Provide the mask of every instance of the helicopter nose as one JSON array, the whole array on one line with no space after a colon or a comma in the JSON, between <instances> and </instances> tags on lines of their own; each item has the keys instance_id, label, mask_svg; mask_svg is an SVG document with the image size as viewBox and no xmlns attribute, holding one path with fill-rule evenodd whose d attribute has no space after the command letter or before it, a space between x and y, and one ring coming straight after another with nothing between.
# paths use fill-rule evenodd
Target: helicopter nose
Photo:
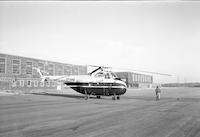
<instances>
[{"instance_id":1,"label":"helicopter nose","mask_svg":"<svg viewBox=\"0 0 200 137\"><path fill-rule=\"evenodd\" d=\"M127 86L125 82L123 82L124 87L127 88Z\"/></svg>"},{"instance_id":2,"label":"helicopter nose","mask_svg":"<svg viewBox=\"0 0 200 137\"><path fill-rule=\"evenodd\" d=\"M127 90L127 87L123 86L123 87L121 90L123 95Z\"/></svg>"},{"instance_id":3,"label":"helicopter nose","mask_svg":"<svg viewBox=\"0 0 200 137\"><path fill-rule=\"evenodd\" d=\"M125 93L127 89L125 87L123 90L124 94Z\"/></svg>"},{"instance_id":4,"label":"helicopter nose","mask_svg":"<svg viewBox=\"0 0 200 137\"><path fill-rule=\"evenodd\" d=\"M123 84L122 92L125 93L127 89L127 86L125 82L121 83Z\"/></svg>"}]
</instances>

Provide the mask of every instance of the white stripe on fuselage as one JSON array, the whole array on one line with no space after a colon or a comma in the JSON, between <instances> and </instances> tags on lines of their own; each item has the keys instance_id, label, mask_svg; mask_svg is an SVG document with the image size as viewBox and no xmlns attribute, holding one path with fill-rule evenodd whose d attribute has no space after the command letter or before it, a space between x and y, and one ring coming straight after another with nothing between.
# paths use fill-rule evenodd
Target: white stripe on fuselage
<instances>
[{"instance_id":1,"label":"white stripe on fuselage","mask_svg":"<svg viewBox=\"0 0 200 137\"><path fill-rule=\"evenodd\" d=\"M101 83L101 84L103 83L108 84L106 83L120 84L120 86L118 84L118 87L115 86L116 88L122 87L125 88L127 87L125 83L126 82L124 82L120 80L110 79L106 79L101 77L101 78L92 77L87 75L78 75L80 76L76 75L78 76L69 76L66 80L66 82L79 83ZM95 87L90 85L72 85L70 86L70 83L68 86L72 87L72 86L74 87ZM98 86L95 85L96 88L97 87L106 87L110 88L111 87L113 88L114 86L108 86L98 85L100 86L96 85Z\"/></svg>"},{"instance_id":2,"label":"white stripe on fuselage","mask_svg":"<svg viewBox=\"0 0 200 137\"><path fill-rule=\"evenodd\" d=\"M87 85L89 86L76 85L67 85L70 87L78 87L91 88L126 88L123 86L91 86Z\"/></svg>"}]
</instances>

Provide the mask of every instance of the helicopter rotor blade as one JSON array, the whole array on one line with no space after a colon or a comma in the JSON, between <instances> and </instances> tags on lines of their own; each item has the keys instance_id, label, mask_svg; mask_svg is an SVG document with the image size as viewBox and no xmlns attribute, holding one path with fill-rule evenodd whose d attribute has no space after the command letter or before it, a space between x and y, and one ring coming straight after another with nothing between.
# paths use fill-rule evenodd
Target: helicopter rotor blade
<instances>
[{"instance_id":1,"label":"helicopter rotor blade","mask_svg":"<svg viewBox=\"0 0 200 137\"><path fill-rule=\"evenodd\" d=\"M96 67L100 68L99 67L103 69L108 69L113 67L111 67L102 66L98 65L100 66L96 65L88 65L86 66Z\"/></svg>"},{"instance_id":2,"label":"helicopter rotor blade","mask_svg":"<svg viewBox=\"0 0 200 137\"><path fill-rule=\"evenodd\" d=\"M89 65L87 66L98 67L99 70L99 68L106 69L115 69L129 71L134 72L138 72L152 74L158 75L169 76L173 76L173 75L165 73L156 72L150 71L139 70L133 69L124 68L110 67L101 66L93 65Z\"/></svg>"},{"instance_id":3,"label":"helicopter rotor blade","mask_svg":"<svg viewBox=\"0 0 200 137\"><path fill-rule=\"evenodd\" d=\"M169 74L157 72L148 71L138 70L133 69L132 71L139 72L147 73L151 74L162 75L167 76L171 76L173 75Z\"/></svg>"},{"instance_id":4,"label":"helicopter rotor blade","mask_svg":"<svg viewBox=\"0 0 200 137\"><path fill-rule=\"evenodd\" d=\"M151 71L147 71L134 69L130 69L120 68L115 68L118 69L128 71L134 72L145 73L158 75L169 76L173 76L173 75L165 73L155 72Z\"/></svg>"}]
</instances>

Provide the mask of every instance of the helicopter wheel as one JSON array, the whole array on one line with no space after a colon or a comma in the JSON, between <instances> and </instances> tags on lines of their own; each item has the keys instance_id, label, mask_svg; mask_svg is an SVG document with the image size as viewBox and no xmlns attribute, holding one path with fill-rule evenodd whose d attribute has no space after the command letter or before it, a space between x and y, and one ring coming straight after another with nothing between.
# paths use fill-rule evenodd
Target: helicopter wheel
<instances>
[{"instance_id":1,"label":"helicopter wheel","mask_svg":"<svg viewBox=\"0 0 200 137\"><path fill-rule=\"evenodd\" d=\"M89 100L87 99L89 98L87 94L85 97L85 100Z\"/></svg>"},{"instance_id":2,"label":"helicopter wheel","mask_svg":"<svg viewBox=\"0 0 200 137\"><path fill-rule=\"evenodd\" d=\"M98 98L96 99L100 99L102 97L100 96L95 96Z\"/></svg>"},{"instance_id":3,"label":"helicopter wheel","mask_svg":"<svg viewBox=\"0 0 200 137\"><path fill-rule=\"evenodd\" d=\"M85 100L88 100L89 97L87 93L86 89L84 90L85 92Z\"/></svg>"},{"instance_id":4,"label":"helicopter wheel","mask_svg":"<svg viewBox=\"0 0 200 137\"><path fill-rule=\"evenodd\" d=\"M120 100L120 96L117 96L117 100Z\"/></svg>"},{"instance_id":5,"label":"helicopter wheel","mask_svg":"<svg viewBox=\"0 0 200 137\"><path fill-rule=\"evenodd\" d=\"M116 100L116 93L114 93L112 99L112 100Z\"/></svg>"}]
</instances>

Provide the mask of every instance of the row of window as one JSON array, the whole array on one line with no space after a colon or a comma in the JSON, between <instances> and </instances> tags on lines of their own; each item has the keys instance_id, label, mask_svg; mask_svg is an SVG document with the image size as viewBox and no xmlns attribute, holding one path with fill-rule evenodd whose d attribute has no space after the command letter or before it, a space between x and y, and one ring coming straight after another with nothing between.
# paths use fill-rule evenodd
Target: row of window
<instances>
[{"instance_id":1,"label":"row of window","mask_svg":"<svg viewBox=\"0 0 200 137\"><path fill-rule=\"evenodd\" d=\"M18 83L14 83L13 86L16 87L17 85L21 87L24 87L26 84L26 87L46 87L44 86L49 87L56 87L57 83L56 85L56 82L51 81L53 82L47 82L43 83L45 82L40 82L36 80L27 80L26 82L23 80L19 80Z\"/></svg>"},{"instance_id":2,"label":"row of window","mask_svg":"<svg viewBox=\"0 0 200 137\"><path fill-rule=\"evenodd\" d=\"M149 83L152 83L152 76L143 75L133 74L132 75L133 82L142 82L147 83L145 82Z\"/></svg>"},{"instance_id":3,"label":"row of window","mask_svg":"<svg viewBox=\"0 0 200 137\"><path fill-rule=\"evenodd\" d=\"M46 72L50 75L55 75L55 69L56 71L56 75L66 75L75 74L84 73L84 70L79 69L78 67L72 68L72 66L66 65L56 65L56 66L53 64L47 64L40 62L38 64L38 69L39 67L41 71L45 71ZM21 60L19 59L13 59L12 62L12 74L21 74ZM26 67L25 74L32 75L33 73L33 62L29 61L26 61ZM6 72L6 59L4 58L0 58L0 73L5 74Z\"/></svg>"},{"instance_id":4,"label":"row of window","mask_svg":"<svg viewBox=\"0 0 200 137\"><path fill-rule=\"evenodd\" d=\"M6 68L5 58L0 58L0 73L5 73L5 66Z\"/></svg>"}]
</instances>

